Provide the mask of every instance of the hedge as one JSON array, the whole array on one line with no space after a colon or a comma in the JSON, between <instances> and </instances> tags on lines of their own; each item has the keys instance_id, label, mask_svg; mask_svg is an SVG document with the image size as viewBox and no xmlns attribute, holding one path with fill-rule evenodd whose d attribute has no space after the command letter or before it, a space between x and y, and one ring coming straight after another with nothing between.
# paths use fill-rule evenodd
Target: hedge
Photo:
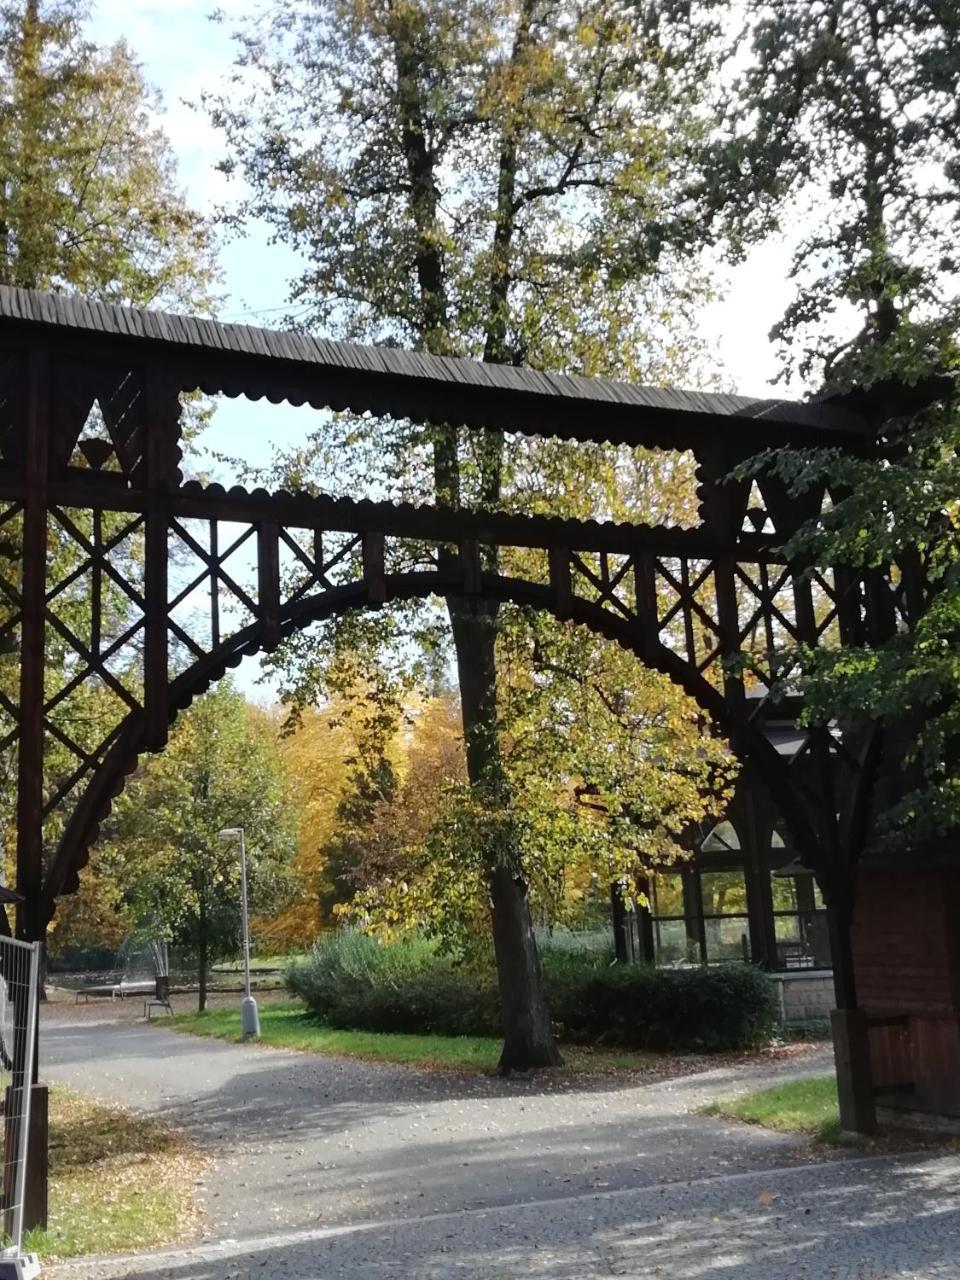
<instances>
[{"instance_id":1,"label":"hedge","mask_svg":"<svg viewBox=\"0 0 960 1280\"><path fill-rule=\"evenodd\" d=\"M285 971L288 990L300 997L317 1018L331 1027L377 1031L449 1035L497 1034L498 1027L498 1004L494 984L487 974L464 970L438 954L428 942L412 936L384 945L362 934L345 930L318 940L306 960L294 963Z\"/></svg>"},{"instance_id":2,"label":"hedge","mask_svg":"<svg viewBox=\"0 0 960 1280\"><path fill-rule=\"evenodd\" d=\"M755 1048L769 1041L777 1030L777 1007L772 984L762 972L739 962L715 967L672 970L613 965L607 955L546 948L542 951L546 990L558 1037L569 1042L637 1049L716 1052ZM448 1035L496 1035L499 1031L498 999L492 967L475 969L458 966L422 939L411 937L384 945L355 932L345 931L318 941L308 958L288 968L286 983L322 1023L338 1028Z\"/></svg>"},{"instance_id":3,"label":"hedge","mask_svg":"<svg viewBox=\"0 0 960 1280\"><path fill-rule=\"evenodd\" d=\"M764 973L740 961L713 967L665 970L642 966L614 966L592 974L584 973L581 981L547 982L551 1011L560 1037L574 1043L605 1044L635 1049L719 1052L756 1048L770 1041L778 1030L778 1011L773 985Z\"/></svg>"}]
</instances>

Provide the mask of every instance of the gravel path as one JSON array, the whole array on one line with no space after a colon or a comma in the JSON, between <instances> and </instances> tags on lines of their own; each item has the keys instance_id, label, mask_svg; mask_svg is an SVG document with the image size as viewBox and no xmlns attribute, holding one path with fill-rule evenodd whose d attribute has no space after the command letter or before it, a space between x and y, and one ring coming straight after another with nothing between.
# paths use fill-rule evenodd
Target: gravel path
<instances>
[{"instance_id":1,"label":"gravel path","mask_svg":"<svg viewBox=\"0 0 960 1280\"><path fill-rule=\"evenodd\" d=\"M526 1081L438 1073L209 1041L116 1021L106 1011L57 1017L42 1029L43 1074L111 1100L143 1108L186 1128L218 1158L204 1190L208 1233L199 1248L140 1259L58 1267L62 1280L139 1276L181 1280L245 1280L249 1276L359 1280L459 1277L477 1280L619 1276L722 1280L937 1278L960 1275L955 1158L827 1158L811 1163L806 1145L791 1137L697 1116L701 1103L783 1077L825 1072L830 1052L818 1048L797 1061L736 1065L653 1083L607 1079Z\"/></svg>"},{"instance_id":2,"label":"gravel path","mask_svg":"<svg viewBox=\"0 0 960 1280\"><path fill-rule=\"evenodd\" d=\"M110 1259L55 1269L51 1280L245 1280L268 1276L282 1280L603 1280L624 1276L637 1280L955 1280L960 1273L960 1201L956 1189L960 1163L956 1158L925 1161L880 1158L788 1167L615 1192L606 1192L414 1220L400 1220L234 1241L140 1258Z\"/></svg>"},{"instance_id":3,"label":"gravel path","mask_svg":"<svg viewBox=\"0 0 960 1280\"><path fill-rule=\"evenodd\" d=\"M471 1209L725 1173L789 1162L803 1147L795 1138L691 1115L702 1102L781 1074L824 1073L828 1052L818 1049L800 1063L729 1067L659 1083L625 1086L620 1078L530 1080L451 1074L225 1043L106 1019L82 1017L42 1028L42 1074L117 1102L151 1111L186 1129L220 1156L204 1196L212 1238Z\"/></svg>"}]
</instances>

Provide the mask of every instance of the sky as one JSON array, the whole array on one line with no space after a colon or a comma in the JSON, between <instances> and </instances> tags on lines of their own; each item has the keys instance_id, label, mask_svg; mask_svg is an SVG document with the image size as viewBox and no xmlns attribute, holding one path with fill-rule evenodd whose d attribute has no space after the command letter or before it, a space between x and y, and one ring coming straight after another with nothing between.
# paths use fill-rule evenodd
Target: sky
<instances>
[{"instance_id":1,"label":"sky","mask_svg":"<svg viewBox=\"0 0 960 1280\"><path fill-rule=\"evenodd\" d=\"M211 23L207 6L194 0L166 0L162 5L141 0L100 0L93 12L92 33L99 42L126 39L144 67L148 80L161 91L165 105L162 123L179 159L181 180L192 202L207 211L231 195L231 187L215 167L223 152L222 139L196 104L204 90L217 88L229 71L234 51L229 29L239 20L260 6L248 0L221 0L219 7L225 21ZM724 298L704 312L703 331L736 390L746 394L769 395L777 363L767 335L789 300L790 290L786 275L787 254L782 246L772 242L754 251L746 263L728 275ZM221 319L267 325L284 314L288 282L296 264L288 249L268 245L262 233L225 244L222 256L225 298L220 310Z\"/></svg>"},{"instance_id":2,"label":"sky","mask_svg":"<svg viewBox=\"0 0 960 1280\"><path fill-rule=\"evenodd\" d=\"M89 34L100 44L125 39L142 65L148 82L161 93L164 107L160 121L178 158L180 180L192 205L208 213L236 193L216 167L224 152L222 139L198 105L203 90L216 90L228 75L234 55L231 26L261 6L251 0L220 0L223 22L210 21L208 6L195 0L99 0L93 10ZM769 243L758 248L723 281L723 297L704 311L701 326L720 375L739 393L762 396L784 393L771 385L778 365L767 334L788 303L791 291L786 277L787 251L781 244ZM254 228L249 235L222 244L221 261L223 276L219 319L266 326L279 322L286 309L289 282L296 269L296 259L286 247L271 245L263 228ZM208 450L228 454L256 467L269 463L272 447L298 443L309 427L313 410L239 400L222 401L204 438ZM257 676L257 664L247 661L239 673L239 683L250 693ZM230 483L231 475L212 464L211 475Z\"/></svg>"}]
</instances>

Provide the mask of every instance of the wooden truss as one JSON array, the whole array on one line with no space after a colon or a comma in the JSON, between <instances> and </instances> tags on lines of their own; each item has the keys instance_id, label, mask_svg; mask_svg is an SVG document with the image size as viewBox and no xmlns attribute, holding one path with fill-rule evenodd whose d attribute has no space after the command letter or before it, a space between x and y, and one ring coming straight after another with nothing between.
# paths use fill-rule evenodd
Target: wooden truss
<instances>
[{"instance_id":1,"label":"wooden truss","mask_svg":"<svg viewBox=\"0 0 960 1280\"><path fill-rule=\"evenodd\" d=\"M435 594L533 605L607 636L670 677L697 701L766 787L828 891L838 839L832 786L813 796L762 733L762 705L777 649L793 644L851 644L910 619L922 605L908 575L806 574L776 550L800 523L820 511L824 492L793 499L771 478L752 485L727 480L733 466L770 444L819 444L865 453L875 446L870 422L839 404L808 405L660 391L360 347L0 289L0 751L11 812L4 828L15 835L19 935L41 937L61 895L75 890L90 847L140 753L161 750L175 715L246 655L274 649L292 632L343 611ZM686 529L418 507L184 482L180 469L180 394L196 389L404 418L593 441L693 450L699 466L699 524ZM523 579L488 571L486 548L524 549L540 569ZM820 745L862 771L864 756L827 733ZM850 821L862 820L863 796L850 802Z\"/></svg>"}]
</instances>

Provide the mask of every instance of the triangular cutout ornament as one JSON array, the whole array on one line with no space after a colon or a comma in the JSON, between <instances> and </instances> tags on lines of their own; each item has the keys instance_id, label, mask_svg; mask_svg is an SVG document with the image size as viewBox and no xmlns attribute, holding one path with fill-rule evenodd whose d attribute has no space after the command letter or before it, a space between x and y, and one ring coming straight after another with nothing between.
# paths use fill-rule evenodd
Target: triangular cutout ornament
<instances>
[{"instance_id":1,"label":"triangular cutout ornament","mask_svg":"<svg viewBox=\"0 0 960 1280\"><path fill-rule=\"evenodd\" d=\"M98 401L94 400L80 433L70 461L72 465L100 472L122 472L122 467L116 451L116 447L106 423Z\"/></svg>"},{"instance_id":2,"label":"triangular cutout ornament","mask_svg":"<svg viewBox=\"0 0 960 1280\"><path fill-rule=\"evenodd\" d=\"M744 531L762 533L775 533L775 527L756 479L754 479L751 485L742 527Z\"/></svg>"}]
</instances>

